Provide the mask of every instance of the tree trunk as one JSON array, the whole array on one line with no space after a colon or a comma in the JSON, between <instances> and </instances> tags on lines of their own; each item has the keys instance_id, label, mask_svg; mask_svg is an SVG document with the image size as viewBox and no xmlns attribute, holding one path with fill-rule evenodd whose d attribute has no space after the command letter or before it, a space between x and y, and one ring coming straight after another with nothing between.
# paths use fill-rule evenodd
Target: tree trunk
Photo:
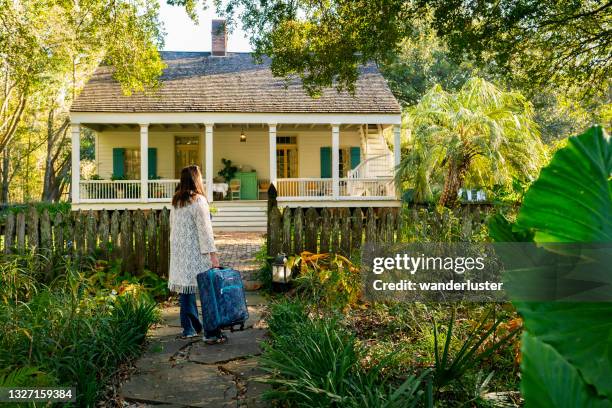
<instances>
[{"instance_id":1,"label":"tree trunk","mask_svg":"<svg viewBox=\"0 0 612 408\"><path fill-rule=\"evenodd\" d=\"M7 146L2 152L2 169L1 176L0 199L0 203L7 204L9 200L9 187L10 181L9 174L10 158L9 149Z\"/></svg>"},{"instance_id":2,"label":"tree trunk","mask_svg":"<svg viewBox=\"0 0 612 408\"><path fill-rule=\"evenodd\" d=\"M462 187L469 165L469 159L462 158L460 159L454 159L449 161L448 165L447 174L445 179L443 191L438 203L439 205L451 208L457 206L459 201L458 198L458 190Z\"/></svg>"},{"instance_id":3,"label":"tree trunk","mask_svg":"<svg viewBox=\"0 0 612 408\"><path fill-rule=\"evenodd\" d=\"M70 161L67 157L63 157L63 161L58 167L57 161L62 159L66 138L66 133L69 123L68 119L64 119L63 123L56 129L55 126L55 109L53 106L49 112L47 122L47 144L42 196L41 197L42 201L59 201L63 190L65 186L65 178L67 177L70 166Z\"/></svg>"}]
</instances>

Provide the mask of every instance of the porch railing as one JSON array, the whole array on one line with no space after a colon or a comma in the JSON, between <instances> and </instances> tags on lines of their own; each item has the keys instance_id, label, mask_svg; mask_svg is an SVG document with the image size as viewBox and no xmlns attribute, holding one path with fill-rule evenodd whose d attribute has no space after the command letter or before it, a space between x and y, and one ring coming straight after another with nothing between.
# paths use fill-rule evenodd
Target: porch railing
<instances>
[{"instance_id":1,"label":"porch railing","mask_svg":"<svg viewBox=\"0 0 612 408\"><path fill-rule=\"evenodd\" d=\"M321 198L349 199L366 197L369 198L380 198L384 199L395 198L395 192L392 178L343 178L339 179L339 192L337 197L333 197L333 180L329 178L284 178L282 179L277 179L277 186L278 196L282 198L294 198L298 199Z\"/></svg>"},{"instance_id":2,"label":"porch railing","mask_svg":"<svg viewBox=\"0 0 612 408\"><path fill-rule=\"evenodd\" d=\"M148 185L148 191L149 201L154 202L164 202L171 201L179 181L178 179L159 179L155 180L149 180Z\"/></svg>"},{"instance_id":3,"label":"porch railing","mask_svg":"<svg viewBox=\"0 0 612 408\"><path fill-rule=\"evenodd\" d=\"M80 183L80 201L85 202L118 201L118 202L133 201L141 201L141 184L140 180L82 180Z\"/></svg>"},{"instance_id":4,"label":"porch railing","mask_svg":"<svg viewBox=\"0 0 612 408\"><path fill-rule=\"evenodd\" d=\"M284 178L277 180L278 197L292 199L324 199L361 199L365 198L388 199L395 198L395 192L392 178L341 178L338 182L338 196L333 195L333 178ZM175 179L148 180L148 195L144 200L141 194L141 180L81 180L80 185L80 201L93 203L114 202L170 202L179 181Z\"/></svg>"}]
</instances>

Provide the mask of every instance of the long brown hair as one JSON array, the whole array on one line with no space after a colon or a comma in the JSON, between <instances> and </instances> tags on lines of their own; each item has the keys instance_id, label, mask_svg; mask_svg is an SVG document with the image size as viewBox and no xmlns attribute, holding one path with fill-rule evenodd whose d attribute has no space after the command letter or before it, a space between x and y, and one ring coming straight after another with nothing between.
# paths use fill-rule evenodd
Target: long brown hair
<instances>
[{"instance_id":1,"label":"long brown hair","mask_svg":"<svg viewBox=\"0 0 612 408\"><path fill-rule=\"evenodd\" d=\"M181 171L179 183L175 191L175 193L172 199L172 205L176 208L182 207L192 202L197 195L201 195L205 197L205 188L202 179L202 174L199 167L196 165L191 165L183 168Z\"/></svg>"}]
</instances>

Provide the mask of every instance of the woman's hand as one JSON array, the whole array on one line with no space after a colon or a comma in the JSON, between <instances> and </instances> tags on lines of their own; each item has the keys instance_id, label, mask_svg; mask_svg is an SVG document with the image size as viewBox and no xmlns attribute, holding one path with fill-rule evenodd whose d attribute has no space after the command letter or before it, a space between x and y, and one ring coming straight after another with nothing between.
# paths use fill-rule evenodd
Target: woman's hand
<instances>
[{"instance_id":1,"label":"woman's hand","mask_svg":"<svg viewBox=\"0 0 612 408\"><path fill-rule=\"evenodd\" d=\"M210 257L213 269L214 268L219 268L220 266L219 259L217 253L210 253Z\"/></svg>"}]
</instances>

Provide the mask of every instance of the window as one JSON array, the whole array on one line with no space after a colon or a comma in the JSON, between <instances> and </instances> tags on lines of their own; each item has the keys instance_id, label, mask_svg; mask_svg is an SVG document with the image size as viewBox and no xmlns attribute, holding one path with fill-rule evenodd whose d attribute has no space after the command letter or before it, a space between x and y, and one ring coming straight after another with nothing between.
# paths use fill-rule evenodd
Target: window
<instances>
[{"instance_id":1,"label":"window","mask_svg":"<svg viewBox=\"0 0 612 408\"><path fill-rule=\"evenodd\" d=\"M140 150L137 148L125 148L124 151L125 178L129 180L135 180L140 179Z\"/></svg>"},{"instance_id":2,"label":"window","mask_svg":"<svg viewBox=\"0 0 612 408\"><path fill-rule=\"evenodd\" d=\"M296 136L277 136L277 153L276 157L277 163L277 178L294 178L298 177L298 161L297 138Z\"/></svg>"}]
</instances>

